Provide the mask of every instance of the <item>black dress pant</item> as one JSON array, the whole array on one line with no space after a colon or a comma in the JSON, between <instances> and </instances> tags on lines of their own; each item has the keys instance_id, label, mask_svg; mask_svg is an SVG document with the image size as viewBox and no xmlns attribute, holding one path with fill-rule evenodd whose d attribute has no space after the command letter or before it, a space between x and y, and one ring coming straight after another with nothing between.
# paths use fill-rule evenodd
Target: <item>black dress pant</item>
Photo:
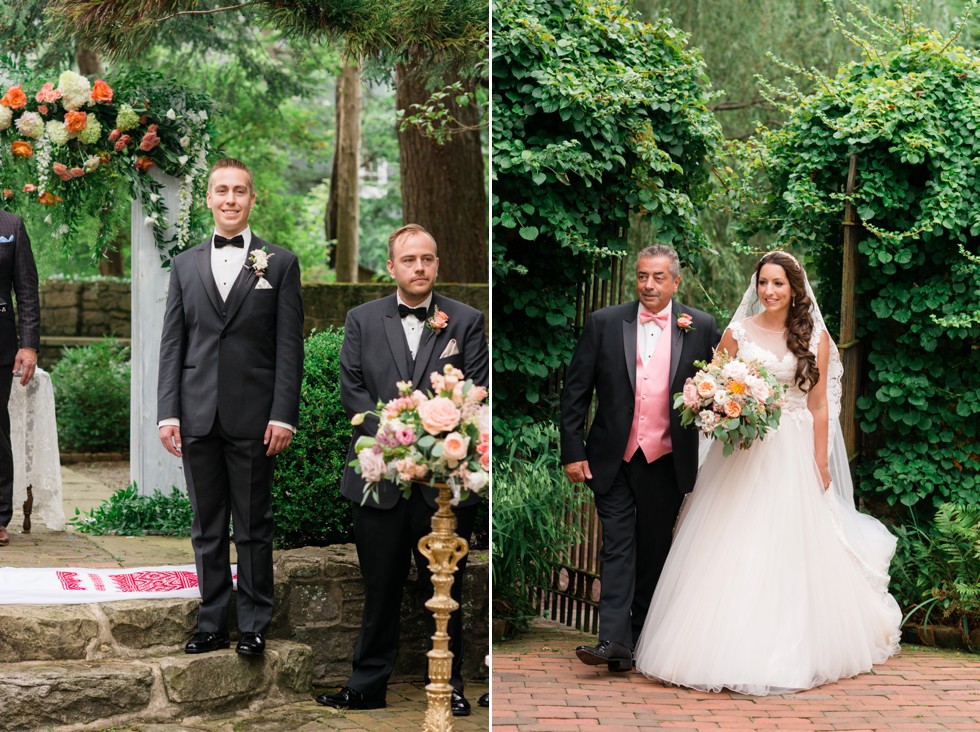
<instances>
[{"instance_id":1,"label":"black dress pant","mask_svg":"<svg viewBox=\"0 0 980 732\"><path fill-rule=\"evenodd\" d=\"M671 546L673 529L684 496L677 487L672 454L668 454L649 464L639 449L630 461L624 461L607 492L595 495L596 509L603 526L603 542L600 554L599 638L633 648L640 633L655 589Z\"/></svg>"},{"instance_id":2,"label":"black dress pant","mask_svg":"<svg viewBox=\"0 0 980 732\"><path fill-rule=\"evenodd\" d=\"M346 685L371 698L385 697L388 680L394 668L400 637L399 620L404 585L414 556L423 595L426 599L432 594L431 576L427 561L418 550L418 541L431 531L431 518L435 510L428 505L418 490L413 490L409 499L401 499L390 510L353 505L354 535L365 591L362 623L353 659L353 671ZM462 609L452 613L447 627L453 654L450 684L459 692L463 693L462 665L463 645ZM476 520L477 505L453 508L457 521L457 535L470 540ZM466 562L465 557L459 562L450 595L462 606L462 580ZM435 631L435 623L430 612L425 610L427 634L430 638Z\"/></svg>"},{"instance_id":3,"label":"black dress pant","mask_svg":"<svg viewBox=\"0 0 980 732\"><path fill-rule=\"evenodd\" d=\"M8 404L12 386L12 364L0 365L0 526L6 527L12 518L13 508L13 480L14 476L10 424Z\"/></svg>"},{"instance_id":4,"label":"black dress pant","mask_svg":"<svg viewBox=\"0 0 980 732\"><path fill-rule=\"evenodd\" d=\"M238 561L237 619L240 631L265 633L271 620L274 601L273 546L274 527L271 503L271 485L275 458L266 456L267 446L259 439L230 438L217 418L211 432L205 436L182 436L185 475L194 517L191 533L202 599L197 630L204 632L227 632L232 589L232 577L230 567L229 520L231 517Z\"/></svg>"}]
</instances>

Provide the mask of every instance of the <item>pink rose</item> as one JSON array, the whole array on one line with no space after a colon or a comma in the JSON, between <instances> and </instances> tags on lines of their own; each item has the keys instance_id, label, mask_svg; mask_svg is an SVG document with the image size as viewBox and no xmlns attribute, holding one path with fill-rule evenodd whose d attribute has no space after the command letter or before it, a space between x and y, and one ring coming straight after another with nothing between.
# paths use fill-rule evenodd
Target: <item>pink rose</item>
<instances>
[{"instance_id":1,"label":"pink rose","mask_svg":"<svg viewBox=\"0 0 980 732\"><path fill-rule=\"evenodd\" d=\"M467 399L474 402L481 402L485 400L488 393L486 388L482 386L473 385L467 393Z\"/></svg>"},{"instance_id":2,"label":"pink rose","mask_svg":"<svg viewBox=\"0 0 980 732\"><path fill-rule=\"evenodd\" d=\"M460 413L452 400L444 397L436 397L418 405L418 413L425 431L433 435L437 435L443 432L448 432L456 428L460 420Z\"/></svg>"},{"instance_id":3,"label":"pink rose","mask_svg":"<svg viewBox=\"0 0 980 732\"><path fill-rule=\"evenodd\" d=\"M693 328L693 319L690 314L686 313L681 313L677 318L677 327L683 330L688 330Z\"/></svg>"},{"instance_id":4,"label":"pink rose","mask_svg":"<svg viewBox=\"0 0 980 732\"><path fill-rule=\"evenodd\" d=\"M61 98L62 95L60 91L54 87L52 83L45 83L37 93L35 97L37 102L45 102L49 103L54 102Z\"/></svg>"},{"instance_id":5,"label":"pink rose","mask_svg":"<svg viewBox=\"0 0 980 732\"><path fill-rule=\"evenodd\" d=\"M380 451L371 448L363 450L358 453L358 460L361 470L361 475L365 482L372 483L376 483L380 481L386 470L386 466L383 455Z\"/></svg>"},{"instance_id":6,"label":"pink rose","mask_svg":"<svg viewBox=\"0 0 980 732\"><path fill-rule=\"evenodd\" d=\"M490 458L489 453L481 455L479 461L480 465L484 470L489 471L490 469Z\"/></svg>"},{"instance_id":7,"label":"pink rose","mask_svg":"<svg viewBox=\"0 0 980 732\"><path fill-rule=\"evenodd\" d=\"M131 136L123 134L117 141L114 146L114 150L117 152L121 152L128 145L131 140Z\"/></svg>"},{"instance_id":8,"label":"pink rose","mask_svg":"<svg viewBox=\"0 0 980 732\"><path fill-rule=\"evenodd\" d=\"M108 141L115 142L119 138L122 133L118 128L112 130L108 136Z\"/></svg>"},{"instance_id":9,"label":"pink rose","mask_svg":"<svg viewBox=\"0 0 980 732\"><path fill-rule=\"evenodd\" d=\"M698 394L698 389L693 382L689 381L683 386L683 402L686 407L693 410L700 406L700 398Z\"/></svg>"},{"instance_id":10,"label":"pink rose","mask_svg":"<svg viewBox=\"0 0 980 732\"><path fill-rule=\"evenodd\" d=\"M414 443L416 438L414 430L409 427L405 427L396 431L396 438L401 445L406 446Z\"/></svg>"},{"instance_id":11,"label":"pink rose","mask_svg":"<svg viewBox=\"0 0 980 732\"><path fill-rule=\"evenodd\" d=\"M427 327L432 330L436 331L440 331L447 327L449 318L447 314L435 307L434 312L427 322Z\"/></svg>"},{"instance_id":12,"label":"pink rose","mask_svg":"<svg viewBox=\"0 0 980 732\"><path fill-rule=\"evenodd\" d=\"M713 379L709 376L706 376L697 386L698 395L703 398L708 398L714 396L717 390L717 385Z\"/></svg>"},{"instance_id":13,"label":"pink rose","mask_svg":"<svg viewBox=\"0 0 980 732\"><path fill-rule=\"evenodd\" d=\"M736 418L740 416L742 412L741 404L734 400L728 400L724 405L725 414L730 418Z\"/></svg>"},{"instance_id":14,"label":"pink rose","mask_svg":"<svg viewBox=\"0 0 980 732\"><path fill-rule=\"evenodd\" d=\"M462 460L466 457L469 445L470 438L457 432L452 432L443 440L443 456L451 467L455 467L455 464Z\"/></svg>"},{"instance_id":15,"label":"pink rose","mask_svg":"<svg viewBox=\"0 0 980 732\"><path fill-rule=\"evenodd\" d=\"M70 176L75 178L83 176L85 171L80 167L72 167L68 172Z\"/></svg>"}]
</instances>

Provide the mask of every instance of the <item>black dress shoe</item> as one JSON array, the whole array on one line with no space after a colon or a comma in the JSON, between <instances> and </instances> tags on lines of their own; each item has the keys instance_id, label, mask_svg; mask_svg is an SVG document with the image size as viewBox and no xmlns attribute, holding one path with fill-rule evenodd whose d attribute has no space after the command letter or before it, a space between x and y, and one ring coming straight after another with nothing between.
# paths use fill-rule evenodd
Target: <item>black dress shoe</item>
<instances>
[{"instance_id":1,"label":"black dress shoe","mask_svg":"<svg viewBox=\"0 0 980 732\"><path fill-rule=\"evenodd\" d=\"M315 701L322 705L334 707L339 709L362 710L385 708L386 704L385 698L367 698L360 692L349 687L345 686L335 693L331 694L325 693L315 697Z\"/></svg>"},{"instance_id":2,"label":"black dress shoe","mask_svg":"<svg viewBox=\"0 0 980 732\"><path fill-rule=\"evenodd\" d=\"M478 701L478 705L482 707L490 707L490 693L485 693L480 697Z\"/></svg>"},{"instance_id":3,"label":"black dress shoe","mask_svg":"<svg viewBox=\"0 0 980 732\"><path fill-rule=\"evenodd\" d=\"M192 654L204 653L229 648L230 644L229 636L225 633L201 632L196 632L187 643L185 646L185 653Z\"/></svg>"},{"instance_id":4,"label":"black dress shoe","mask_svg":"<svg viewBox=\"0 0 980 732\"><path fill-rule=\"evenodd\" d=\"M236 646L236 653L249 656L263 656L265 648L265 642L263 634L255 632L242 632L240 639Z\"/></svg>"},{"instance_id":5,"label":"black dress shoe","mask_svg":"<svg viewBox=\"0 0 980 732\"><path fill-rule=\"evenodd\" d=\"M633 659L631 650L622 644L601 639L596 647L582 645L576 648L576 655L582 662L588 665L598 665L607 664L609 671L627 672L633 668Z\"/></svg>"},{"instance_id":6,"label":"black dress shoe","mask_svg":"<svg viewBox=\"0 0 980 732\"><path fill-rule=\"evenodd\" d=\"M469 716L471 713L471 708L470 704L465 698L462 693L454 689L451 695L451 709L453 716L460 717Z\"/></svg>"}]
</instances>

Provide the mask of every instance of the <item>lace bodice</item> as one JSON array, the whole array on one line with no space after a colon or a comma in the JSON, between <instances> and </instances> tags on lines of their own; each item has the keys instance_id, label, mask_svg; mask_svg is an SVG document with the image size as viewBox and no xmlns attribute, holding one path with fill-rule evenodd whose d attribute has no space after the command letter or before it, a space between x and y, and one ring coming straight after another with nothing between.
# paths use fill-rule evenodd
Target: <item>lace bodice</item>
<instances>
[{"instance_id":1,"label":"lace bodice","mask_svg":"<svg viewBox=\"0 0 980 732\"><path fill-rule=\"evenodd\" d=\"M764 330L748 318L729 325L732 335L738 344L738 354L742 359L757 361L764 365L769 372L784 388L784 402L783 411L803 418L809 417L809 411L807 407L807 393L801 390L795 381L797 357L787 348L784 335ZM811 340L810 350L816 355L821 333L815 328Z\"/></svg>"}]
</instances>

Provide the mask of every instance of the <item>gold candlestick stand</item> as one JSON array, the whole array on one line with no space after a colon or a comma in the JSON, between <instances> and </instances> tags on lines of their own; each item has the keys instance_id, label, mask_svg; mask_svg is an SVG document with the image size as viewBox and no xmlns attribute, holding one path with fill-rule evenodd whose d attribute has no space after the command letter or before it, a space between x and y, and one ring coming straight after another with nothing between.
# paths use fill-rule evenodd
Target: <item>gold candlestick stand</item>
<instances>
[{"instance_id":1,"label":"gold candlestick stand","mask_svg":"<svg viewBox=\"0 0 980 732\"><path fill-rule=\"evenodd\" d=\"M468 542L455 534L456 519L450 507L452 495L450 487L445 484L434 484L440 490L436 501L438 508L431 521L432 532L419 541L419 551L428 559L434 588L433 597L425 603L425 607L432 612L435 619L436 631L432 638L432 647L427 655L429 660L428 673L430 681L426 686L427 698L427 708L423 726L423 732L453 732L454 720L451 709L452 687L449 683L453 654L449 649L448 623L451 613L459 608L459 604L451 597L450 592L458 562L468 553Z\"/></svg>"}]
</instances>

